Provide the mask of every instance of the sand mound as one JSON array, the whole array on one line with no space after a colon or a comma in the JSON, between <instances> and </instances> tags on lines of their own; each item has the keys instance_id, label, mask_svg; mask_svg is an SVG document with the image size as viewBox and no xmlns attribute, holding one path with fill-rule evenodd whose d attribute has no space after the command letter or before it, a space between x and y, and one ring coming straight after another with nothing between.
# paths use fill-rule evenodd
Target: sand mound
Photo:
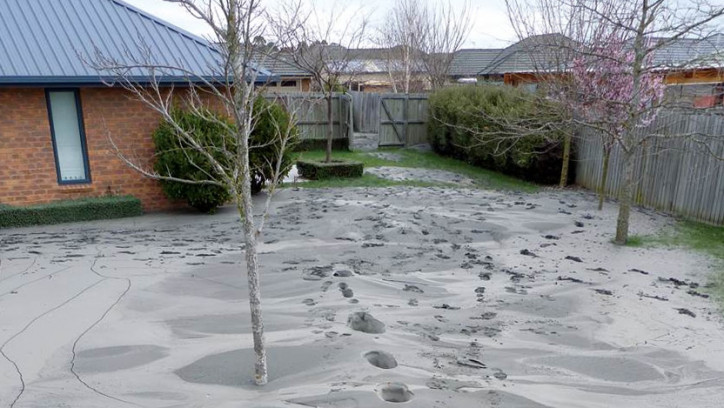
<instances>
[{"instance_id":1,"label":"sand mound","mask_svg":"<svg viewBox=\"0 0 724 408\"><path fill-rule=\"evenodd\" d=\"M393 355L389 353L382 351L371 351L364 355L368 362L374 366L383 369L391 369L397 367L397 362Z\"/></svg>"},{"instance_id":2,"label":"sand mound","mask_svg":"<svg viewBox=\"0 0 724 408\"><path fill-rule=\"evenodd\" d=\"M372 334L380 334L385 332L385 324L375 318L371 314L364 312L355 312L348 317L348 326L354 330Z\"/></svg>"}]
</instances>

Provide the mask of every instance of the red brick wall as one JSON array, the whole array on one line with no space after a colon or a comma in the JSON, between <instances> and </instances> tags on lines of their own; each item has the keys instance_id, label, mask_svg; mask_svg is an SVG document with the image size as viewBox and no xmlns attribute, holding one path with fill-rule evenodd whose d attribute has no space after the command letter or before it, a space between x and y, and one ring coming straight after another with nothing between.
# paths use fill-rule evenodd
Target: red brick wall
<instances>
[{"instance_id":1,"label":"red brick wall","mask_svg":"<svg viewBox=\"0 0 724 408\"><path fill-rule=\"evenodd\" d=\"M44 88L0 88L0 203L15 205L34 204L83 197L104 195L110 191L115 194L129 194L141 198L145 210L150 211L169 209L183 205L168 200L163 193L158 182L144 177L130 168L118 158L108 139L109 135L126 156L147 165L152 158L153 146L151 135L159 121L159 116L137 101L130 99L127 91L121 89L101 88L82 88L80 92L92 182L88 184L72 185L58 185Z\"/></svg>"}]
</instances>

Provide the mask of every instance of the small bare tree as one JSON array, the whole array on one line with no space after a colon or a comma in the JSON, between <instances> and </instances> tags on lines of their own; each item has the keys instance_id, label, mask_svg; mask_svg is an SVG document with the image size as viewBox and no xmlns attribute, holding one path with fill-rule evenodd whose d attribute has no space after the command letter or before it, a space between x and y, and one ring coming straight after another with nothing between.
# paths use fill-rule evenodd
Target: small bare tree
<instances>
[{"instance_id":1,"label":"small bare tree","mask_svg":"<svg viewBox=\"0 0 724 408\"><path fill-rule=\"evenodd\" d=\"M410 93L410 83L422 78L434 89L440 89L449 78L450 69L455 53L462 47L472 29L470 7L468 3L456 9L451 2L433 2L414 0L397 0L380 27L377 43L385 49L388 73L393 81L394 91L398 92L396 82L400 82L403 93Z\"/></svg>"},{"instance_id":2,"label":"small bare tree","mask_svg":"<svg viewBox=\"0 0 724 408\"><path fill-rule=\"evenodd\" d=\"M426 4L416 0L397 0L392 9L387 15L378 31L377 43L383 48L387 72L391 80L394 93L398 92L398 82L401 86L401 91L407 94L410 90L411 82L418 78L422 72L422 49L424 38L427 34L428 24L428 10Z\"/></svg>"},{"instance_id":3,"label":"small bare tree","mask_svg":"<svg viewBox=\"0 0 724 408\"><path fill-rule=\"evenodd\" d=\"M288 59L311 74L314 83L319 91L323 93L327 103L327 116L328 124L325 162L330 162L334 135L333 108L334 93L342 88L342 78L351 82L359 68L355 66L355 51L364 42L367 19L361 12L351 13L338 12L333 8L327 15L321 15L313 5L309 5L303 0L291 0L281 4L277 11L271 14L272 28L277 45L285 52Z\"/></svg>"},{"instance_id":4,"label":"small bare tree","mask_svg":"<svg viewBox=\"0 0 724 408\"><path fill-rule=\"evenodd\" d=\"M450 0L446 3L441 1L433 3L436 5L429 8L426 14L427 22L420 49L422 57L422 63L428 80L433 90L442 88L448 80L453 59L456 52L460 50L467 39L472 28L471 9L469 2L464 3L462 7L456 8Z\"/></svg>"},{"instance_id":5,"label":"small bare tree","mask_svg":"<svg viewBox=\"0 0 724 408\"><path fill-rule=\"evenodd\" d=\"M271 48L258 46L266 28L265 13L257 0L165 0L183 6L187 12L211 27L218 57L209 72L195 72L179 63L157 63L150 49L145 48L140 59L137 52L130 52L122 59L109 58L99 49L89 63L102 74L115 78L114 84L124 87L134 97L159 114L175 131L180 145L194 152L212 167L207 180L199 181L179 178L169 173L155 171L146 163L138 162L128 153L115 146L119 157L135 170L154 179L185 183L200 183L224 187L230 192L242 223L244 232L243 236L254 349L256 354L255 381L259 386L267 383L268 377L261 303L257 243L269 215L271 201L276 188L287 170L283 164L284 151L289 148L294 135L294 112L288 122L272 124L276 130L274 139L266 142L275 146L276 154L265 163L273 176L268 181L268 193L261 218L255 220L251 193L252 171L249 156L250 150L258 147L249 142L261 112L256 103L262 89L256 85L264 59L259 50ZM206 120L218 124L224 133L217 144L199 137L194 130L183 126L172 113L178 104ZM175 88L162 82L165 77L186 78L185 86ZM233 125L219 117L217 113L230 118ZM147 80L138 82L140 71ZM201 163L191 163L201 169ZM113 134L108 138L113 144Z\"/></svg>"}]
</instances>

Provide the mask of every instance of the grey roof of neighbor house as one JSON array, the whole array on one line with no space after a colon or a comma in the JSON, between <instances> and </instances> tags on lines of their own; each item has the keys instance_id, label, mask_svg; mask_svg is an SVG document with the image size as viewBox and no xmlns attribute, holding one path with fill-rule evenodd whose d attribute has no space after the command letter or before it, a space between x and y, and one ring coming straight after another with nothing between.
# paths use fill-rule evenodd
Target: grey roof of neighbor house
<instances>
[{"instance_id":1,"label":"grey roof of neighbor house","mask_svg":"<svg viewBox=\"0 0 724 408\"><path fill-rule=\"evenodd\" d=\"M681 38L665 45L654 53L652 60L651 65L674 68L687 68L720 67L724 66L724 34L718 33L704 38ZM667 39L660 39L664 41Z\"/></svg>"},{"instance_id":2,"label":"grey roof of neighbor house","mask_svg":"<svg viewBox=\"0 0 724 408\"><path fill-rule=\"evenodd\" d=\"M489 64L485 66L479 71L478 75L485 75L524 72L533 72L539 70L557 70L559 63L556 59L558 53L550 51L553 49L559 50L563 44L572 41L566 37L559 34L543 34L545 35L532 36L515 43L499 52L499 53Z\"/></svg>"},{"instance_id":3,"label":"grey roof of neighbor house","mask_svg":"<svg viewBox=\"0 0 724 408\"><path fill-rule=\"evenodd\" d=\"M264 67L264 68L273 73L273 75L281 77L291 77L302 78L311 77L311 73L295 64L289 57L285 57L284 54L274 54L272 51L269 56L264 57L261 63Z\"/></svg>"},{"instance_id":4,"label":"grey roof of neighbor house","mask_svg":"<svg viewBox=\"0 0 724 408\"><path fill-rule=\"evenodd\" d=\"M120 0L1 0L0 5L0 84L27 85L99 84L116 78L112 72L99 72L84 61L96 59L96 49L106 57L128 65L140 63L178 67L183 69L169 69L157 72L159 82L176 83L199 82L203 79L217 80L222 79L212 67L219 66L220 53L207 41L159 19ZM135 68L128 73L134 81L144 82L152 79L147 69ZM267 80L268 71L259 70L261 77L257 80Z\"/></svg>"},{"instance_id":5,"label":"grey roof of neighbor house","mask_svg":"<svg viewBox=\"0 0 724 408\"><path fill-rule=\"evenodd\" d=\"M547 34L526 38L500 51L495 58L479 70L478 75L485 75L511 73L525 73L545 71L558 71L566 69L565 64L566 56L561 54L561 50L571 48L565 44L571 44L572 40L559 34ZM655 67L674 69L699 68L706 67L724 67L724 60L722 52L724 48L724 34L715 34L705 38L682 38L672 41L654 52L651 63ZM665 37L653 41L667 41Z\"/></svg>"},{"instance_id":6,"label":"grey roof of neighbor house","mask_svg":"<svg viewBox=\"0 0 724 408\"><path fill-rule=\"evenodd\" d=\"M450 69L449 75L456 77L474 77L485 67L489 65L500 53L502 49L461 49L454 54Z\"/></svg>"}]
</instances>

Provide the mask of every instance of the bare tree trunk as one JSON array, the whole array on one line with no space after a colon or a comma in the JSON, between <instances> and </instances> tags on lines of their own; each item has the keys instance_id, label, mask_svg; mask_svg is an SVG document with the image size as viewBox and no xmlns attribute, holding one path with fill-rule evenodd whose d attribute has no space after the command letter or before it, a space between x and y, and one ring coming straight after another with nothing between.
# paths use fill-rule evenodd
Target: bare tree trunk
<instances>
[{"instance_id":1,"label":"bare tree trunk","mask_svg":"<svg viewBox=\"0 0 724 408\"><path fill-rule=\"evenodd\" d=\"M264 331L261 306L261 297L257 257L256 238L254 230L253 215L253 208L249 189L245 189L237 199L237 208L243 224L244 230L245 256L247 268L248 291L254 349L256 355L255 370L255 383L258 385L265 385L268 381Z\"/></svg>"},{"instance_id":2,"label":"bare tree trunk","mask_svg":"<svg viewBox=\"0 0 724 408\"><path fill-rule=\"evenodd\" d=\"M245 257L247 269L248 290L254 350L256 355L255 370L255 384L264 385L268 380L263 321L261 306L261 293L260 289L255 227L253 216L253 203L251 195L251 174L249 156L249 136L239 138L240 152L238 156L241 172L241 178L242 188L234 191L237 204L237 209L240 215L244 230Z\"/></svg>"},{"instance_id":3,"label":"bare tree trunk","mask_svg":"<svg viewBox=\"0 0 724 408\"><path fill-rule=\"evenodd\" d=\"M602 210L605 197L609 166L610 157L611 153L611 149L604 147L603 152L603 159L602 176L598 191L599 195L598 211Z\"/></svg>"},{"instance_id":4,"label":"bare tree trunk","mask_svg":"<svg viewBox=\"0 0 724 408\"><path fill-rule=\"evenodd\" d=\"M333 123L333 93L331 89L327 96L327 107L328 123L327 140L325 161L328 163L331 162L332 149L333 139L333 132L334 128Z\"/></svg>"},{"instance_id":5,"label":"bare tree trunk","mask_svg":"<svg viewBox=\"0 0 724 408\"><path fill-rule=\"evenodd\" d=\"M614 243L621 245L625 245L628 239L630 211L633 199L634 171L634 161L635 155L633 149L624 152L624 185L619 200L620 202L617 223L616 235Z\"/></svg>"},{"instance_id":6,"label":"bare tree trunk","mask_svg":"<svg viewBox=\"0 0 724 408\"><path fill-rule=\"evenodd\" d=\"M564 137L564 144L563 159L560 180L559 184L560 188L565 188L568 182L570 161L570 156L572 140L572 135L570 131L566 131Z\"/></svg>"},{"instance_id":7,"label":"bare tree trunk","mask_svg":"<svg viewBox=\"0 0 724 408\"><path fill-rule=\"evenodd\" d=\"M405 58L404 65L405 63L405 69L404 88L405 94L409 94L410 82L411 69L410 68L411 61L410 60L411 57L409 48L406 47Z\"/></svg>"}]
</instances>

